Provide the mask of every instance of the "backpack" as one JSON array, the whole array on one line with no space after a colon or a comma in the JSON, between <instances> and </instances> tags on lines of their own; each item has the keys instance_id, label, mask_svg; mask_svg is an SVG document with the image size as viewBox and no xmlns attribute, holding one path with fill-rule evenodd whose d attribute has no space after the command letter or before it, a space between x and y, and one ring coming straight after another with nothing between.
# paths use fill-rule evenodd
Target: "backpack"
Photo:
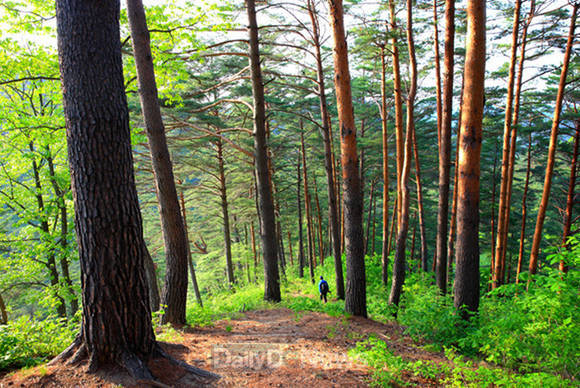
<instances>
[{"instance_id":1,"label":"backpack","mask_svg":"<svg viewBox=\"0 0 580 388\"><path fill-rule=\"evenodd\" d=\"M321 293L324 293L322 294L328 293L329 289L328 283L325 281L324 280L321 284Z\"/></svg>"}]
</instances>

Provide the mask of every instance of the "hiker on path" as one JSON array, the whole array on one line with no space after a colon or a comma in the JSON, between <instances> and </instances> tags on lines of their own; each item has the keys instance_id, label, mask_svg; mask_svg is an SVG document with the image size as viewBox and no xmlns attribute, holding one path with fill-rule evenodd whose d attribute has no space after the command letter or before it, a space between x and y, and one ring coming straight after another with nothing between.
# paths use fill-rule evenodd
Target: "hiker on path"
<instances>
[{"instance_id":1,"label":"hiker on path","mask_svg":"<svg viewBox=\"0 0 580 388\"><path fill-rule=\"evenodd\" d=\"M329 286L327 282L323 278L323 276L320 276L320 281L318 285L320 294L320 299L325 301L323 302L326 303L327 301L327 293L329 293Z\"/></svg>"}]
</instances>

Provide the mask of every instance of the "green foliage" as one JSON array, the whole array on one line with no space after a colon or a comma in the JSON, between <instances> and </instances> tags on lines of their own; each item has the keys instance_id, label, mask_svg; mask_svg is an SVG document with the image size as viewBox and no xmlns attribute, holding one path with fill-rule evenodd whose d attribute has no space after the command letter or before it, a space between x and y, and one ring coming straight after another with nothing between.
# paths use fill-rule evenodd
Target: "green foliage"
<instances>
[{"instance_id":1,"label":"green foliage","mask_svg":"<svg viewBox=\"0 0 580 388\"><path fill-rule=\"evenodd\" d=\"M71 343L78 330L77 325L69 323L63 320L48 318L41 321L29 319L29 317L22 316L18 319L0 327L0 371L16 368L33 366L43 362L57 355Z\"/></svg>"}]
</instances>

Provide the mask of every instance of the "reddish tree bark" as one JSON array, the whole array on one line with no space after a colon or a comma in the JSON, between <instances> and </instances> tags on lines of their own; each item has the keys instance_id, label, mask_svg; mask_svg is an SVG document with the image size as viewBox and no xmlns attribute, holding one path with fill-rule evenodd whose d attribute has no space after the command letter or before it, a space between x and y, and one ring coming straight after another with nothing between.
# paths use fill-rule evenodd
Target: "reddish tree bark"
<instances>
[{"instance_id":1,"label":"reddish tree bark","mask_svg":"<svg viewBox=\"0 0 580 388\"><path fill-rule=\"evenodd\" d=\"M486 34L485 0L467 0L467 30L466 53L464 76L464 88L459 161L457 225L456 271L454 294L454 304L457 309L464 307L470 311L477 311L479 304L479 218L480 156L482 136L482 125L484 102L484 91ZM463 317L467 319L467 314L463 312Z\"/></svg>"},{"instance_id":2,"label":"reddish tree bark","mask_svg":"<svg viewBox=\"0 0 580 388\"><path fill-rule=\"evenodd\" d=\"M530 275L536 274L538 266L538 258L543 226L550 193L555 160L555 156L557 145L557 137L561 111L563 100L567 74L571 55L578 8L580 4L576 3L573 8L566 48L560 79L551 131L548 154L548 158L545 175L544 186L536 223L530 257L529 269ZM528 286L531 279L531 275L528 281Z\"/></svg>"},{"instance_id":3,"label":"reddish tree bark","mask_svg":"<svg viewBox=\"0 0 580 388\"><path fill-rule=\"evenodd\" d=\"M358 168L357 142L351 91L347 44L344 25L342 0L329 0L330 16L334 41L334 50L333 54L335 75L334 79L337 99L337 105L340 128L341 142L341 157L343 188L343 198L345 218L345 246L347 265L347 272L345 310L350 314L367 317L366 302L366 290L365 269L362 227L362 202Z\"/></svg>"}]
</instances>

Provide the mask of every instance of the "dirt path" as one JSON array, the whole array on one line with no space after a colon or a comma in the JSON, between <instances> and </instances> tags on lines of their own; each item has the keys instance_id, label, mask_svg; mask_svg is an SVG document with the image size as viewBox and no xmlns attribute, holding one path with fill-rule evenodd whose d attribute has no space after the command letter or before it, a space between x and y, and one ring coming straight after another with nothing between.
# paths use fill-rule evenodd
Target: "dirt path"
<instances>
[{"instance_id":1,"label":"dirt path","mask_svg":"<svg viewBox=\"0 0 580 388\"><path fill-rule=\"evenodd\" d=\"M174 356L192 365L218 373L223 378L213 385L219 387L310 387L314 386L345 387L367 387L371 373L366 366L348 358L347 353L359 341L374 333L389 343L390 349L407 359L418 359L444 361L443 356L419 349L409 338L402 335L402 329L398 326L355 317L348 319L309 312L297 313L287 308L247 312L239 319L218 321L213 327L188 329L184 332L177 332L165 348ZM113 371L106 374L92 375L85 374L85 367L56 366L52 367L40 366L29 371L21 372L0 380L0 387L93 387L137 386L132 379L119 371ZM182 372L177 371L163 362L149 364L152 371L163 383L176 387L195 386ZM421 387L436 386L435 382L409 375L402 376L405 381Z\"/></svg>"}]
</instances>

